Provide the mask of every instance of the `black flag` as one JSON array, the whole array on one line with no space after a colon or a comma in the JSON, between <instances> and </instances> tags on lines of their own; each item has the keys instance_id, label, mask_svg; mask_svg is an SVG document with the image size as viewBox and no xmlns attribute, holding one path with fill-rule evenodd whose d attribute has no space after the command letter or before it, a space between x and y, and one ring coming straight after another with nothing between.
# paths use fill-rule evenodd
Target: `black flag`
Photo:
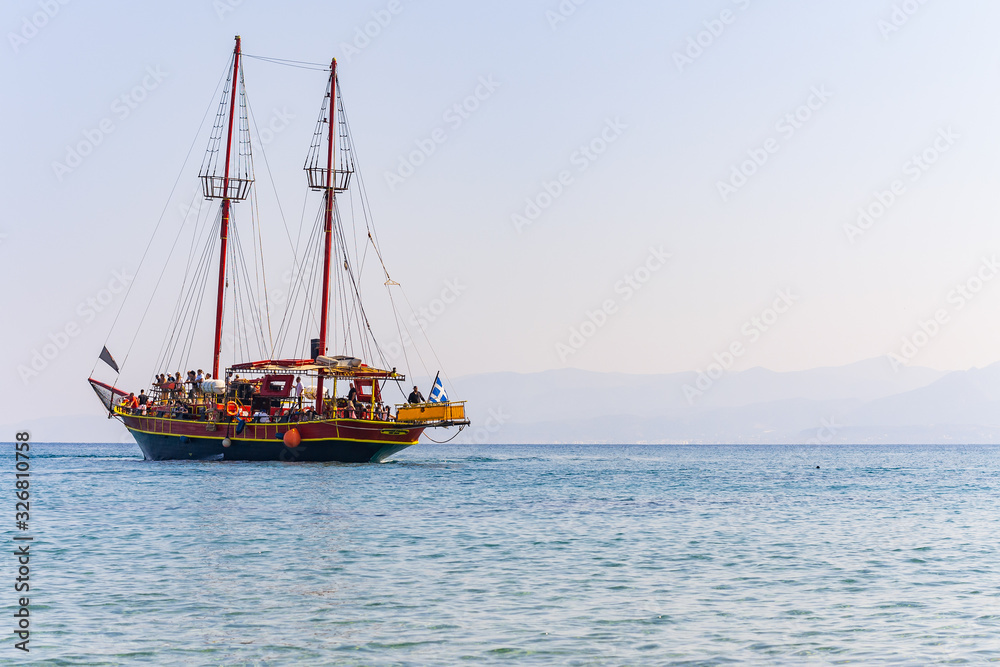
<instances>
[{"instance_id":1,"label":"black flag","mask_svg":"<svg viewBox=\"0 0 1000 667\"><path fill-rule=\"evenodd\" d=\"M119 372L119 367L108 350L106 346L104 346L99 358L108 364L112 368L117 372Z\"/></svg>"}]
</instances>

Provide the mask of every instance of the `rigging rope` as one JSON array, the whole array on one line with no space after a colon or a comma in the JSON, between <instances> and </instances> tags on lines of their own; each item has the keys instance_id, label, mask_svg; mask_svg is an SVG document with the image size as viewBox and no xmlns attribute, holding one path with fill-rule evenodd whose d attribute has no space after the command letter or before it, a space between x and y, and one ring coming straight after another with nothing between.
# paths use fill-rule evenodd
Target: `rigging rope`
<instances>
[{"instance_id":1,"label":"rigging rope","mask_svg":"<svg viewBox=\"0 0 1000 667\"><path fill-rule=\"evenodd\" d=\"M272 358L274 347L274 337L272 331L270 313L270 302L268 295L263 250L262 228L259 222L259 200L255 188L253 194L253 207L256 212L256 228L261 262L260 266L265 312L267 319L268 335L271 345L271 350L267 358ZM265 168L267 172L278 203L279 215L288 236L287 226L274 183L273 176L270 170L263 143L260 139L260 132L248 98L247 105L250 118L258 138L259 151L264 159ZM288 240L291 244L290 234ZM255 267L256 265L256 252L255 254ZM293 256L293 264L295 259Z\"/></svg>"},{"instance_id":2,"label":"rigging rope","mask_svg":"<svg viewBox=\"0 0 1000 667\"><path fill-rule=\"evenodd\" d=\"M379 260L386 278L386 286L395 313L395 307L391 292L391 286L398 286L403 297L413 316L417 315L402 286L391 278L380 250L377 232L370 223L371 210L363 175L364 171L355 151L352 151L352 156L356 165L359 190L363 211L367 211L365 215L366 226L369 240ZM435 360L441 366L441 362L424 329L418 326ZM349 140L353 137L350 127L350 121L345 109L341 108L342 117L347 128L347 133ZM418 348L414 344L414 349L421 364L429 376L429 371ZM401 344L404 354L404 360L409 368L408 356L404 353L406 345L402 345L403 339L400 331ZM446 372L442 367L441 371L450 385L455 386ZM409 335L408 329L403 323L403 329ZM399 328L399 321L397 317L397 331Z\"/></svg>"},{"instance_id":3,"label":"rigging rope","mask_svg":"<svg viewBox=\"0 0 1000 667\"><path fill-rule=\"evenodd\" d=\"M442 441L437 441L432 438L425 432L422 435L432 442L439 444L446 444L450 442L460 434L464 429L466 425L460 425L458 431L446 440Z\"/></svg>"},{"instance_id":4,"label":"rigging rope","mask_svg":"<svg viewBox=\"0 0 1000 667\"><path fill-rule=\"evenodd\" d=\"M127 288L104 343L105 348L110 338L129 296L132 288L136 283L144 262L166 213L168 207L196 143L198 138L196 133L187 153L152 233L141 258L132 281ZM153 300L150 297L125 356L119 366L123 369ZM211 100L199 124L199 132L212 107L216 94L226 75L224 72L211 96ZM153 291L153 295L159 285L163 275L162 270ZM97 363L96 361L91 374L96 370Z\"/></svg>"},{"instance_id":5,"label":"rigging rope","mask_svg":"<svg viewBox=\"0 0 1000 667\"><path fill-rule=\"evenodd\" d=\"M191 245L182 283L182 289L179 293L169 321L175 323L175 330L178 316L180 312L185 292L184 288L187 284L196 250L199 237L199 229L211 229L207 224L209 210L206 206L204 211L198 208L195 218L195 226L192 234ZM172 333L166 328L157 358L157 362L153 369L161 368L164 362L168 344L168 339ZM188 207L181 229L178 233L177 240L179 240L188 219L191 215L191 207ZM192 201L201 194L200 189L195 191ZM168 263L173 251L167 257ZM200 220L203 212L205 220ZM204 243L208 243L207 236Z\"/></svg>"},{"instance_id":6,"label":"rigging rope","mask_svg":"<svg viewBox=\"0 0 1000 667\"><path fill-rule=\"evenodd\" d=\"M284 59L254 55L243 53L243 58L250 58L274 64L305 69L321 71L330 71L330 65L326 64Z\"/></svg>"}]
</instances>

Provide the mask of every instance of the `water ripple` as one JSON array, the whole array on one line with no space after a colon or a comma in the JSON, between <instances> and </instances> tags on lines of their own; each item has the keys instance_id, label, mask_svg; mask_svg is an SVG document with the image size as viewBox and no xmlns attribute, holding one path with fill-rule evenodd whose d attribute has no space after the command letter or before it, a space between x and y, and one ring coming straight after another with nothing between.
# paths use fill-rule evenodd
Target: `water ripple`
<instances>
[{"instance_id":1,"label":"water ripple","mask_svg":"<svg viewBox=\"0 0 1000 667\"><path fill-rule=\"evenodd\" d=\"M998 447L475 447L420 445L381 465L171 462L142 462L134 446L37 445L32 470L32 519L34 526L32 659L51 664L278 664L323 665L499 663L526 665L922 664L1000 661L1000 567L997 546Z\"/></svg>"}]
</instances>

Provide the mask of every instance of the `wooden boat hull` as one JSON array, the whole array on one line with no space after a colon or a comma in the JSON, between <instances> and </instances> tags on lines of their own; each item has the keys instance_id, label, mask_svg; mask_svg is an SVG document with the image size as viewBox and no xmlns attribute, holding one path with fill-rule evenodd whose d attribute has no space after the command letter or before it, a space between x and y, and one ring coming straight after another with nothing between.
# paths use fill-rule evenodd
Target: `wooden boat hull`
<instances>
[{"instance_id":1,"label":"wooden boat hull","mask_svg":"<svg viewBox=\"0 0 1000 667\"><path fill-rule=\"evenodd\" d=\"M416 443L424 428L403 426L392 422L377 422L358 420L339 420L287 424L247 424L240 434L236 434L236 422L213 424L204 422L129 415L122 418L147 460L200 460L377 463ZM291 428L296 428L301 436L301 443L295 447L285 446L282 435ZM231 443L227 448L223 443L227 437Z\"/></svg>"}]
</instances>

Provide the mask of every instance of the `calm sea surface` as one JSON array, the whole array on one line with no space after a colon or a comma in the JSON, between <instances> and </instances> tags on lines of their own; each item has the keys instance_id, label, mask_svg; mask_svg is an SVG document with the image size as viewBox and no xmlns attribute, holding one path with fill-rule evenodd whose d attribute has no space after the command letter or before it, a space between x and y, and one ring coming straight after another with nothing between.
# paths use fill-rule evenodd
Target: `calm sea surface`
<instances>
[{"instance_id":1,"label":"calm sea surface","mask_svg":"<svg viewBox=\"0 0 1000 667\"><path fill-rule=\"evenodd\" d=\"M144 462L133 445L34 445L32 452L32 651L27 657L12 649L14 557L2 558L2 603L8 611L0 662L57 664L298 665L469 664L551 665L910 664L1000 662L1000 447L536 446L440 446L426 443L379 465ZM3 445L3 488L13 487L12 445ZM13 544L13 495L8 493L7 545Z\"/></svg>"}]
</instances>

